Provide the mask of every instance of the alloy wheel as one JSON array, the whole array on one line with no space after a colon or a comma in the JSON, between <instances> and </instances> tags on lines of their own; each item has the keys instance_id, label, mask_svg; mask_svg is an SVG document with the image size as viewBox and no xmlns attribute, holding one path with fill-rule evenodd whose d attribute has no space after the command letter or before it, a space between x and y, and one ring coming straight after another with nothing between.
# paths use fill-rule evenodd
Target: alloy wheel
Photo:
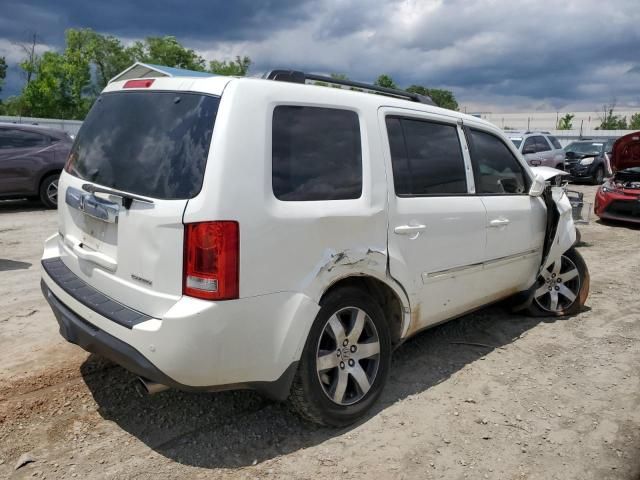
<instances>
[{"instance_id":1,"label":"alloy wheel","mask_svg":"<svg viewBox=\"0 0 640 480\"><path fill-rule=\"evenodd\" d=\"M55 205L57 204L58 192L58 180L57 178L51 182L47 185L46 192L47 198Z\"/></svg>"},{"instance_id":2,"label":"alloy wheel","mask_svg":"<svg viewBox=\"0 0 640 480\"><path fill-rule=\"evenodd\" d=\"M537 288L534 295L534 300L539 307L548 312L560 312L569 308L577 299L581 285L581 281L578 269L573 261L566 256L563 255L540 274L538 281Z\"/></svg>"},{"instance_id":3,"label":"alloy wheel","mask_svg":"<svg viewBox=\"0 0 640 480\"><path fill-rule=\"evenodd\" d=\"M347 307L338 311L327 320L319 339L316 351L316 368L319 380L325 395L336 404L343 406L351 405L362 399L371 388L376 378L380 361L380 340L374 323L364 310L356 307Z\"/></svg>"}]
</instances>

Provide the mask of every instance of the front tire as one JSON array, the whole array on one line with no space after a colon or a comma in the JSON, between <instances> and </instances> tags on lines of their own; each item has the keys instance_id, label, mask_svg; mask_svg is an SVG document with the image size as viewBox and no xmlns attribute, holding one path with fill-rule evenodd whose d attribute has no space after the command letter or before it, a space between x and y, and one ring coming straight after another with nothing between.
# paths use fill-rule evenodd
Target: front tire
<instances>
[{"instance_id":1,"label":"front tire","mask_svg":"<svg viewBox=\"0 0 640 480\"><path fill-rule=\"evenodd\" d=\"M604 179L604 168L601 166L599 166L596 171L592 179L592 184L595 185L599 185L603 183Z\"/></svg>"},{"instance_id":2,"label":"front tire","mask_svg":"<svg viewBox=\"0 0 640 480\"><path fill-rule=\"evenodd\" d=\"M579 312L585 304L589 292L590 278L588 268L581 255L575 248L571 248L563 254L559 260L555 262L539 276L535 287L533 299L528 311L532 316L564 316L573 315Z\"/></svg>"},{"instance_id":3,"label":"front tire","mask_svg":"<svg viewBox=\"0 0 640 480\"><path fill-rule=\"evenodd\" d=\"M311 328L290 393L289 401L294 410L306 420L325 426L342 427L361 419L380 396L387 380L391 357L391 341L389 328L381 308L369 295L356 288L344 288L330 293L321 303L321 307Z\"/></svg>"},{"instance_id":4,"label":"front tire","mask_svg":"<svg viewBox=\"0 0 640 480\"><path fill-rule=\"evenodd\" d=\"M41 203L43 203L45 207L49 209L53 209L57 208L58 194L58 183L60 175L55 173L54 175L50 175L45 178L40 185L39 196Z\"/></svg>"}]
</instances>

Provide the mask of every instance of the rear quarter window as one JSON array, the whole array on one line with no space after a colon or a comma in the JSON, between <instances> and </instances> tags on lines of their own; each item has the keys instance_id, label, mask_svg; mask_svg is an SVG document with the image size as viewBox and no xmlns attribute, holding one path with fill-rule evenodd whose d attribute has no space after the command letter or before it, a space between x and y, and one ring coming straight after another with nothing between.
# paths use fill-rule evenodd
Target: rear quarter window
<instances>
[{"instance_id":1,"label":"rear quarter window","mask_svg":"<svg viewBox=\"0 0 640 480\"><path fill-rule=\"evenodd\" d=\"M548 138L551 143L555 149L562 149L562 147L560 143L556 137L552 136L548 136Z\"/></svg>"},{"instance_id":2,"label":"rear quarter window","mask_svg":"<svg viewBox=\"0 0 640 480\"><path fill-rule=\"evenodd\" d=\"M362 152L359 119L356 112L347 110L319 107L297 106L277 106L273 112L272 135L272 186L274 195L281 201L307 201L355 199L360 197L362 192Z\"/></svg>"}]
</instances>

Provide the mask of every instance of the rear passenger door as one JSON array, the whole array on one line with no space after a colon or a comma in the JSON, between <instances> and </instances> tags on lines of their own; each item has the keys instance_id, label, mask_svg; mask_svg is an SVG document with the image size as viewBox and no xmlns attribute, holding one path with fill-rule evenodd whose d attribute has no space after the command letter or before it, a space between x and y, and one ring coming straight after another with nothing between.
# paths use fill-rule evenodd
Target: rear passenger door
<instances>
[{"instance_id":1,"label":"rear passenger door","mask_svg":"<svg viewBox=\"0 0 640 480\"><path fill-rule=\"evenodd\" d=\"M483 302L484 293L481 283L482 260L484 251L486 214L481 199L475 195L471 169L463 131L456 118L439 115L431 115L396 109L381 109L380 118L386 140L387 170L389 197L389 218L388 241L390 274L403 285L410 297L412 314L411 332L468 311Z\"/></svg>"},{"instance_id":2,"label":"rear passenger door","mask_svg":"<svg viewBox=\"0 0 640 480\"><path fill-rule=\"evenodd\" d=\"M489 296L494 299L528 288L534 280L541 259L546 220L546 211L541 198L528 196L530 181L527 173L505 141L497 135L489 131L475 128L466 128L466 137L469 143L474 172L476 193L487 211L486 234L486 246L484 256L484 284L490 289Z\"/></svg>"}]
</instances>

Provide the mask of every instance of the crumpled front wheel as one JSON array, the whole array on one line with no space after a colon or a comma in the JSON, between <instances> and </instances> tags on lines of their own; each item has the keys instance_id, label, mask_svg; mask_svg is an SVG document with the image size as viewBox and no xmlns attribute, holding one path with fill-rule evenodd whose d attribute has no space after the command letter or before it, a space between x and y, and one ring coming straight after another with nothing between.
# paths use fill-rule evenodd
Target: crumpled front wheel
<instances>
[{"instance_id":1,"label":"crumpled front wheel","mask_svg":"<svg viewBox=\"0 0 640 480\"><path fill-rule=\"evenodd\" d=\"M575 248L571 248L539 275L535 288L533 299L528 311L533 316L566 316L578 313L585 304L589 291L590 278L588 268L581 255Z\"/></svg>"}]
</instances>

